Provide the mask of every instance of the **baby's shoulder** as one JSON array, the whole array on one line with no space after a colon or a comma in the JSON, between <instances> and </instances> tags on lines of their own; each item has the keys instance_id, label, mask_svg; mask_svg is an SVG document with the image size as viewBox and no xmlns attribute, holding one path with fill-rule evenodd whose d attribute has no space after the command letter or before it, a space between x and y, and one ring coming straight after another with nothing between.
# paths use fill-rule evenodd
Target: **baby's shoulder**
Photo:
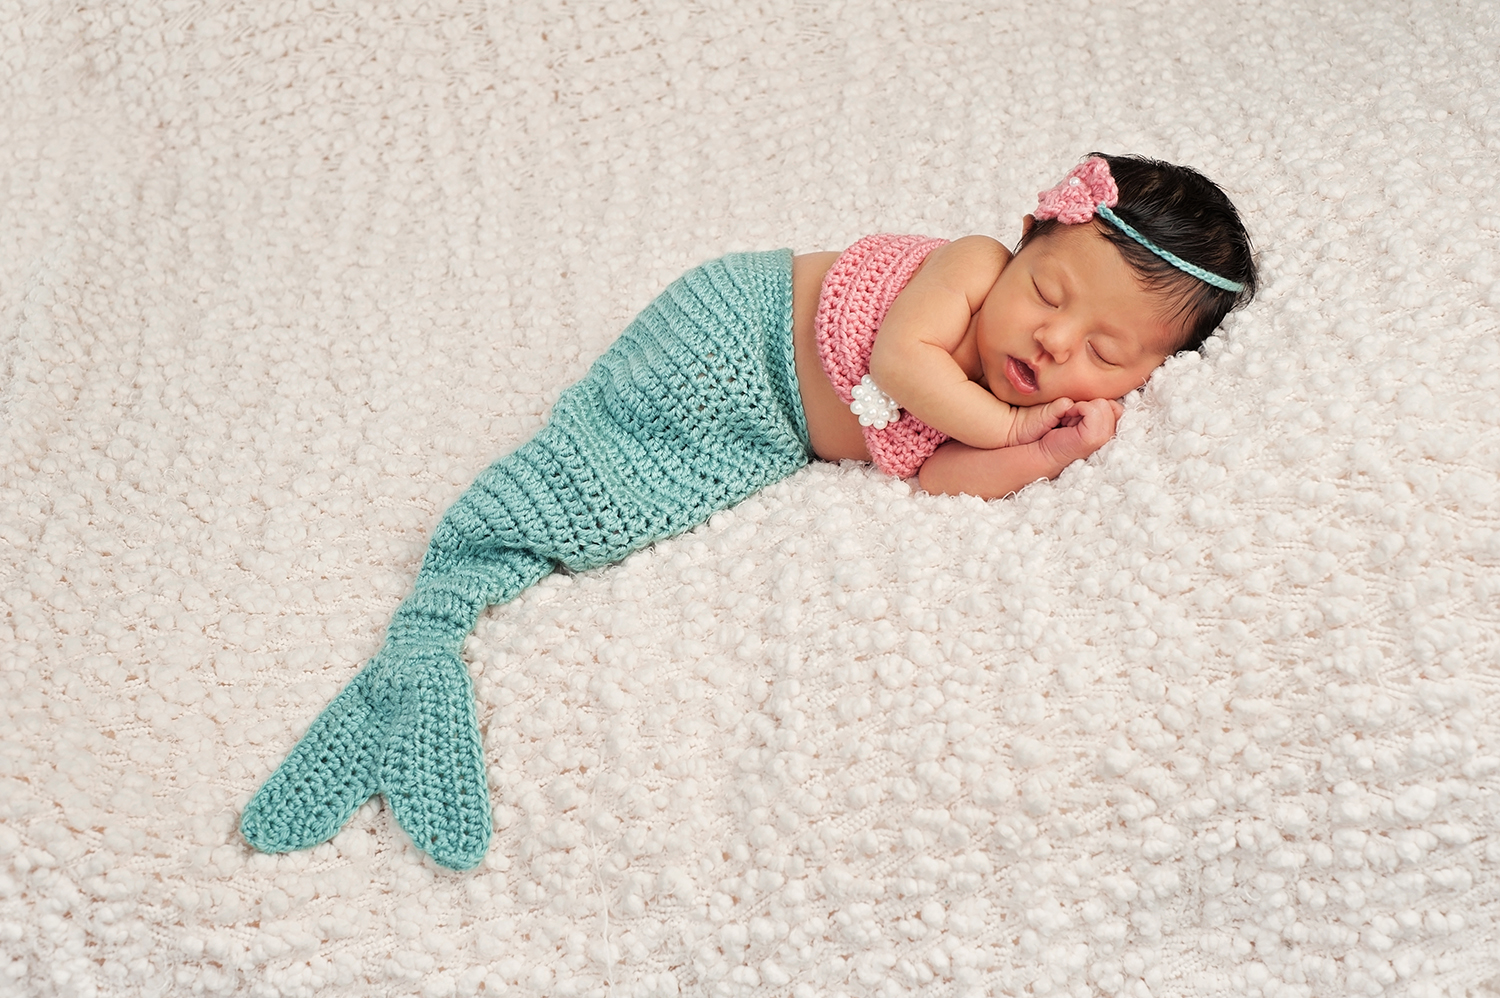
<instances>
[{"instance_id":1,"label":"baby's shoulder","mask_svg":"<svg viewBox=\"0 0 1500 998\"><path fill-rule=\"evenodd\" d=\"M945 247L955 256L976 264L988 264L1002 267L1012 257L1010 251L1000 242L991 236L980 234L970 234L953 239Z\"/></svg>"},{"instance_id":2,"label":"baby's shoulder","mask_svg":"<svg viewBox=\"0 0 1500 998\"><path fill-rule=\"evenodd\" d=\"M990 287L1011 259L1011 253L1003 244L989 236L976 234L959 237L934 250L924 262L923 270L932 278L940 279L947 283L965 286L981 285L985 288Z\"/></svg>"}]
</instances>

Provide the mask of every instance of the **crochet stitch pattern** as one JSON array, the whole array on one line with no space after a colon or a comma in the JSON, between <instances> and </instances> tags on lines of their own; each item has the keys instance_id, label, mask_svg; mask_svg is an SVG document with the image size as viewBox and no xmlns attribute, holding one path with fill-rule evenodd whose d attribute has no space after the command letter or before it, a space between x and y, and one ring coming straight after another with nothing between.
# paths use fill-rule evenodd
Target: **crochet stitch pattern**
<instances>
[{"instance_id":1,"label":"crochet stitch pattern","mask_svg":"<svg viewBox=\"0 0 1500 998\"><path fill-rule=\"evenodd\" d=\"M840 255L823 279L815 321L816 339L822 364L839 398L847 405L854 401L854 390L868 373L870 356L877 332L889 309L929 253L948 241L916 235L876 234L857 241ZM899 418L881 427L862 425L862 431L875 466L898 478L914 476L926 460L948 437L902 410Z\"/></svg>"},{"instance_id":2,"label":"crochet stitch pattern","mask_svg":"<svg viewBox=\"0 0 1500 998\"><path fill-rule=\"evenodd\" d=\"M1135 3L1068 9L1045 3L714 4L451 0L368 4L9 4L0 360L0 995L117 998L790 998L800 985L819 997L1500 998L1500 222L1498 22L1483 2ZM1233 194L1260 256L1263 292L1196 353L1171 359L1133 399L1114 443L1053 481L1000 502L928 497L865 467L816 462L693 530L596 572L553 575L482 618L465 643L495 820L487 857L456 875L416 851L377 796L321 847L268 857L239 836L240 812L325 707L377 651L445 510L486 466L539 431L546 413L653 296L689 267L736 249L842 249L869 232L1016 232L1035 195L1098 146L1196 164Z\"/></svg>"},{"instance_id":3,"label":"crochet stitch pattern","mask_svg":"<svg viewBox=\"0 0 1500 998\"><path fill-rule=\"evenodd\" d=\"M445 867L469 870L483 859L490 839L491 819L482 746L462 643L487 605L509 601L561 564L575 571L607 565L661 538L680 533L804 466L811 457L791 348L791 253L785 251L727 256L687 272L641 313L582 380L563 392L539 435L487 468L447 511L434 532L411 595L397 608L380 651L331 702L241 815L241 833L257 850L275 853L310 847L331 838L370 795L382 793L411 841Z\"/></svg>"}]
</instances>

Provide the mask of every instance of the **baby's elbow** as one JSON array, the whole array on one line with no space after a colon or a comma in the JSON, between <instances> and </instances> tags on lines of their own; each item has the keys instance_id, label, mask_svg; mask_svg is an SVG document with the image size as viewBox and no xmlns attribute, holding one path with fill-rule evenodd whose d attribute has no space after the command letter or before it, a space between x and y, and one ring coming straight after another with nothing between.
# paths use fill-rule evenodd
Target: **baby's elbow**
<instances>
[{"instance_id":1,"label":"baby's elbow","mask_svg":"<svg viewBox=\"0 0 1500 998\"><path fill-rule=\"evenodd\" d=\"M932 495L954 495L961 494L962 490L958 488L952 472L951 461L946 461L940 453L928 458L919 469L917 475L917 482L922 491Z\"/></svg>"},{"instance_id":2,"label":"baby's elbow","mask_svg":"<svg viewBox=\"0 0 1500 998\"><path fill-rule=\"evenodd\" d=\"M920 489L925 492L934 495L941 494L936 488L933 480L934 474L929 469L931 463L930 459L924 463L918 471L917 478L917 482Z\"/></svg>"}]
</instances>

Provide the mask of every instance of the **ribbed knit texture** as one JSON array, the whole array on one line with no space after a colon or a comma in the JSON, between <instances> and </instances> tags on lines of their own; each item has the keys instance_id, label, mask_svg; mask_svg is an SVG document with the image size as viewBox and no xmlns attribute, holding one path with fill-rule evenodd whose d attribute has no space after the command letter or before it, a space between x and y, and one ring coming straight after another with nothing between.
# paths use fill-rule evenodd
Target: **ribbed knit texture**
<instances>
[{"instance_id":1,"label":"ribbed knit texture","mask_svg":"<svg viewBox=\"0 0 1500 998\"><path fill-rule=\"evenodd\" d=\"M870 357L877 333L889 309L929 253L948 240L912 235L878 234L864 237L842 253L824 277L816 317L816 337L821 361L838 396L847 404L853 402L853 389L869 371ZM901 479L912 476L948 437L904 410L898 419L881 428L861 427L873 462L882 470Z\"/></svg>"},{"instance_id":2,"label":"ribbed knit texture","mask_svg":"<svg viewBox=\"0 0 1500 998\"><path fill-rule=\"evenodd\" d=\"M329 705L243 812L240 831L260 851L279 852L309 847L332 837L367 798L381 792L412 841L445 867L467 869L484 859L491 829L486 773L469 677L459 651L485 606L508 601L562 563L575 571L603 566L659 539L679 533L804 466L811 456L795 373L791 331L790 252L784 251L726 256L688 272L644 310L582 380L562 393L544 430L518 450L489 466L445 514L435 532L411 595L398 607L381 650Z\"/></svg>"}]
</instances>

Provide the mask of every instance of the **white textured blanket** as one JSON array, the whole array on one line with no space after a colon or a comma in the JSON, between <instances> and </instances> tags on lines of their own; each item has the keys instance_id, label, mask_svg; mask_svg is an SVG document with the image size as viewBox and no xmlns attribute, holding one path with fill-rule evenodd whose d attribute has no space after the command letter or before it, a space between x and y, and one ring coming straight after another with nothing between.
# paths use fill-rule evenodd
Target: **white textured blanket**
<instances>
[{"instance_id":1,"label":"white textured blanket","mask_svg":"<svg viewBox=\"0 0 1500 998\"><path fill-rule=\"evenodd\" d=\"M1049 995L1484 995L1500 990L1500 77L1492 3L901 2L456 0L10 3L0 9L0 994L31 995ZM547 583L485 616L470 646L499 830L479 871L455 875L420 857L376 800L327 846L278 858L252 854L235 832L239 809L378 642L441 512L480 468L538 427L550 401L675 274L737 248L837 249L870 230L1014 236L1035 195L1091 149L1141 152L1198 166L1232 191L1259 245L1265 291L1202 355L1171 360L1129 404L1118 438L1090 461L1005 503L926 497L863 467L817 466L622 566Z\"/></svg>"}]
</instances>

